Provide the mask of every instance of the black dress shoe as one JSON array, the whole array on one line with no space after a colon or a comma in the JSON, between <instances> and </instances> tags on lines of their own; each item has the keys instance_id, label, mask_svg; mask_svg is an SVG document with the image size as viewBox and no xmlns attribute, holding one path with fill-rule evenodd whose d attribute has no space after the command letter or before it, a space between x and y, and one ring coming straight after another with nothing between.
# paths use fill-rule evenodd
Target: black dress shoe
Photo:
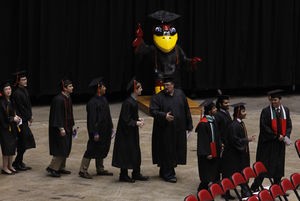
<instances>
[{"instance_id":1,"label":"black dress shoe","mask_svg":"<svg viewBox=\"0 0 300 201\"><path fill-rule=\"evenodd\" d=\"M164 179L166 182L175 183L177 182L177 178L176 177L173 177L169 178L164 178Z\"/></svg>"},{"instance_id":2,"label":"black dress shoe","mask_svg":"<svg viewBox=\"0 0 300 201\"><path fill-rule=\"evenodd\" d=\"M119 179L120 182L124 182L133 183L136 181L128 176L120 176Z\"/></svg>"},{"instance_id":3,"label":"black dress shoe","mask_svg":"<svg viewBox=\"0 0 300 201\"><path fill-rule=\"evenodd\" d=\"M145 181L149 180L149 177L148 176L144 176L141 174L137 174L139 175L132 175L132 179L136 180Z\"/></svg>"},{"instance_id":4,"label":"black dress shoe","mask_svg":"<svg viewBox=\"0 0 300 201\"><path fill-rule=\"evenodd\" d=\"M60 174L71 174L71 171L63 169L62 169L58 171Z\"/></svg>"},{"instance_id":5,"label":"black dress shoe","mask_svg":"<svg viewBox=\"0 0 300 201\"><path fill-rule=\"evenodd\" d=\"M1 169L1 174L12 175L14 175L14 172L6 172L5 170Z\"/></svg>"},{"instance_id":6,"label":"black dress shoe","mask_svg":"<svg viewBox=\"0 0 300 201\"><path fill-rule=\"evenodd\" d=\"M87 179L92 179L92 176L87 172L81 172L80 170L79 175L81 177Z\"/></svg>"},{"instance_id":7,"label":"black dress shoe","mask_svg":"<svg viewBox=\"0 0 300 201\"><path fill-rule=\"evenodd\" d=\"M103 171L99 171L98 170L97 175L104 176L113 176L113 173L106 170L101 170Z\"/></svg>"},{"instance_id":8,"label":"black dress shoe","mask_svg":"<svg viewBox=\"0 0 300 201\"><path fill-rule=\"evenodd\" d=\"M33 168L29 166L28 166L24 163L23 162L19 165L26 170L31 170Z\"/></svg>"},{"instance_id":9,"label":"black dress shoe","mask_svg":"<svg viewBox=\"0 0 300 201\"><path fill-rule=\"evenodd\" d=\"M47 167L46 170L50 175L50 176L55 177L61 177L60 173L57 171L51 168Z\"/></svg>"}]
</instances>

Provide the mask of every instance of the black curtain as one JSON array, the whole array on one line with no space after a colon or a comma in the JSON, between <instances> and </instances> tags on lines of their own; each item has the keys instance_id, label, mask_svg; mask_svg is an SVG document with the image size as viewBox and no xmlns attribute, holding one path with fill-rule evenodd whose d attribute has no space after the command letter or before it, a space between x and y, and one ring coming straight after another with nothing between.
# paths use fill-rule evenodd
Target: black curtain
<instances>
[{"instance_id":1,"label":"black curtain","mask_svg":"<svg viewBox=\"0 0 300 201\"><path fill-rule=\"evenodd\" d=\"M38 96L55 94L58 90L58 83L61 78L67 76L75 81L75 94L84 94L88 91L87 86L92 77L103 76L107 83L110 92L120 92L125 91L126 85L132 76L138 73L142 75L143 81L149 83L151 69L143 69L145 62L136 58L131 47L137 23L141 23L145 34L144 38L147 44L152 44L151 30L152 26L147 15L157 10L164 9L182 15L176 24L179 35L178 43L183 49L188 57L199 56L204 60L193 73L188 70L183 72L184 89L195 91L220 88L229 89L263 88L277 86L295 86L299 85L300 43L299 33L300 23L300 2L296 0L170 0L58 0L6 0L1 2L0 19L2 31L0 41L2 51L0 58L1 71L0 76L1 81L11 78L11 74L18 68L27 69L30 74L30 87L32 94Z\"/></svg>"}]
</instances>

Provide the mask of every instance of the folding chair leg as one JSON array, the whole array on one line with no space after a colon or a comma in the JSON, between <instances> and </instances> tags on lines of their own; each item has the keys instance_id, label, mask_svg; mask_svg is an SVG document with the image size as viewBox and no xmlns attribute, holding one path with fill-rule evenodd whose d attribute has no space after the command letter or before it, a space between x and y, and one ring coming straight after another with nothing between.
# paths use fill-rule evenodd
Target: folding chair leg
<instances>
[{"instance_id":1,"label":"folding chair leg","mask_svg":"<svg viewBox=\"0 0 300 201\"><path fill-rule=\"evenodd\" d=\"M294 191L298 200L300 201L300 197L297 191L297 189L294 190Z\"/></svg>"},{"instance_id":2,"label":"folding chair leg","mask_svg":"<svg viewBox=\"0 0 300 201\"><path fill-rule=\"evenodd\" d=\"M237 189L234 189L235 193L237 196L239 201L242 201L242 197L241 196L238 192Z\"/></svg>"}]
</instances>

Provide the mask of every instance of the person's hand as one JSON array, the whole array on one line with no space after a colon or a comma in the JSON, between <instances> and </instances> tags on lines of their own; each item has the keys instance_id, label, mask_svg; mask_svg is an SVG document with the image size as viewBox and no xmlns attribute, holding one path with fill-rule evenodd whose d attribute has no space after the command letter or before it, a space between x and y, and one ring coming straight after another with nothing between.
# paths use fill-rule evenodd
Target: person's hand
<instances>
[{"instance_id":1,"label":"person's hand","mask_svg":"<svg viewBox=\"0 0 300 201\"><path fill-rule=\"evenodd\" d=\"M141 128L142 126L143 128L144 122L142 121L138 121L137 120L136 125Z\"/></svg>"},{"instance_id":2,"label":"person's hand","mask_svg":"<svg viewBox=\"0 0 300 201\"><path fill-rule=\"evenodd\" d=\"M168 112L166 115L166 119L169 123L170 122L174 120L174 116L170 113L172 112Z\"/></svg>"},{"instance_id":3,"label":"person's hand","mask_svg":"<svg viewBox=\"0 0 300 201\"><path fill-rule=\"evenodd\" d=\"M66 134L65 129L63 128L60 129L60 134L61 136L65 136Z\"/></svg>"},{"instance_id":4,"label":"person's hand","mask_svg":"<svg viewBox=\"0 0 300 201\"><path fill-rule=\"evenodd\" d=\"M208 160L209 158L209 160L213 158L212 155L208 155L207 158Z\"/></svg>"},{"instance_id":5,"label":"person's hand","mask_svg":"<svg viewBox=\"0 0 300 201\"><path fill-rule=\"evenodd\" d=\"M20 123L21 119L19 116L15 115L13 119L15 123L16 122L18 125Z\"/></svg>"},{"instance_id":6,"label":"person's hand","mask_svg":"<svg viewBox=\"0 0 300 201\"><path fill-rule=\"evenodd\" d=\"M99 134L95 134L94 137L94 141L97 141L95 142L99 141L100 137L100 135Z\"/></svg>"},{"instance_id":7,"label":"person's hand","mask_svg":"<svg viewBox=\"0 0 300 201\"><path fill-rule=\"evenodd\" d=\"M278 141L283 141L284 140L284 136L282 135L280 135L278 139L280 140Z\"/></svg>"},{"instance_id":8,"label":"person's hand","mask_svg":"<svg viewBox=\"0 0 300 201\"><path fill-rule=\"evenodd\" d=\"M254 135L250 137L248 137L248 141L250 142L255 141L256 136Z\"/></svg>"}]
</instances>

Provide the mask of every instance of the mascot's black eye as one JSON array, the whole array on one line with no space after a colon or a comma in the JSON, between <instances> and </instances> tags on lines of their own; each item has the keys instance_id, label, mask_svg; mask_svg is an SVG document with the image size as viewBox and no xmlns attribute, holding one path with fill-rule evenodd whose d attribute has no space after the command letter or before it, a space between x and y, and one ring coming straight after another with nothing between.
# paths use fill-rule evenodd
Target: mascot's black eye
<instances>
[{"instance_id":1,"label":"mascot's black eye","mask_svg":"<svg viewBox=\"0 0 300 201\"><path fill-rule=\"evenodd\" d=\"M163 31L161 27L155 27L154 32L155 35L159 35L159 36L163 35Z\"/></svg>"},{"instance_id":2,"label":"mascot's black eye","mask_svg":"<svg viewBox=\"0 0 300 201\"><path fill-rule=\"evenodd\" d=\"M176 33L176 29L173 27L171 27L170 30L170 35L175 35Z\"/></svg>"}]
</instances>

